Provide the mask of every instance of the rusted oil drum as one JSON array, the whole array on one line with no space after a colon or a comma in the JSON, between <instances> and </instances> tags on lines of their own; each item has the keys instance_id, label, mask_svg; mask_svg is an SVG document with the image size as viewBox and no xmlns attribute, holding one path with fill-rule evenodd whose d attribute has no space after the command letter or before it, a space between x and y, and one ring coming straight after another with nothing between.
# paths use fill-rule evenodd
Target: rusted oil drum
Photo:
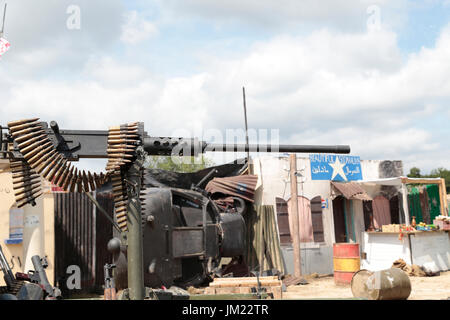
<instances>
[{"instance_id":1,"label":"rusted oil drum","mask_svg":"<svg viewBox=\"0 0 450 320\"><path fill-rule=\"evenodd\" d=\"M360 265L359 244L355 243L335 243L333 246L333 254L334 276L335 284L340 285L348 285L351 283L354 273L360 270Z\"/></svg>"},{"instance_id":2,"label":"rusted oil drum","mask_svg":"<svg viewBox=\"0 0 450 320\"><path fill-rule=\"evenodd\" d=\"M363 298L371 300L404 300L408 298L411 292L411 283L408 275L400 269L396 268L389 269L373 272L366 270L361 270L355 273L351 282L351 288L354 298Z\"/></svg>"}]
</instances>

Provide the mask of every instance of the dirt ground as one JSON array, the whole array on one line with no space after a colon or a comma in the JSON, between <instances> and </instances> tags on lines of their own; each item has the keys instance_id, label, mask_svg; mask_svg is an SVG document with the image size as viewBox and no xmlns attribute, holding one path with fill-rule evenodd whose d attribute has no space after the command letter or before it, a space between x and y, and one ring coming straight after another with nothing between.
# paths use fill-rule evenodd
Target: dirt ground
<instances>
[{"instance_id":1,"label":"dirt ground","mask_svg":"<svg viewBox=\"0 0 450 320\"><path fill-rule=\"evenodd\" d=\"M337 286L334 282L333 276L325 276L327 277L313 278L305 277L309 284L303 285L289 286L286 292L283 292L283 299L352 299L353 295L350 286ZM429 277L410 277L412 290L408 300L440 300L450 298L450 271L439 274L441 276Z\"/></svg>"}]
</instances>

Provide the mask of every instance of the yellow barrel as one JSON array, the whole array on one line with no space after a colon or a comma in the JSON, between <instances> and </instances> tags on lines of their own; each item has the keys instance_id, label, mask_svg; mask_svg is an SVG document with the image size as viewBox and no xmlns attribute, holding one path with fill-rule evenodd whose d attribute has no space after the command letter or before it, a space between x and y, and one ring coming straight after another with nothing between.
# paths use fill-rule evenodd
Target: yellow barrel
<instances>
[{"instance_id":1,"label":"yellow barrel","mask_svg":"<svg viewBox=\"0 0 450 320\"><path fill-rule=\"evenodd\" d=\"M334 277L335 283L341 285L345 285L350 284L354 273L360 270L359 244L355 243L335 243L333 246L333 255Z\"/></svg>"}]
</instances>

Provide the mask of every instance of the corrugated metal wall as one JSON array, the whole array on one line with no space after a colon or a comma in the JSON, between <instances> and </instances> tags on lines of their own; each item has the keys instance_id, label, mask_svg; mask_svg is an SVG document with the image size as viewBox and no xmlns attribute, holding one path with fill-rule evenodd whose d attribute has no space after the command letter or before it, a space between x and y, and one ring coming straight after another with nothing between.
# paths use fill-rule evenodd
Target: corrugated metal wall
<instances>
[{"instance_id":1,"label":"corrugated metal wall","mask_svg":"<svg viewBox=\"0 0 450 320\"><path fill-rule=\"evenodd\" d=\"M95 208L89 199L85 194L77 193L55 193L55 282L62 291L64 296L69 296L75 293L99 292L103 283L103 265L107 262L111 262L111 258L108 254L106 248L107 241L112 238L112 230L111 225L102 214L95 215ZM75 290L67 288L67 279L72 275L67 273L67 268L72 265L79 266L81 273L81 289ZM111 196L107 194L98 194L97 199L101 205L112 215L113 204Z\"/></svg>"},{"instance_id":2,"label":"corrugated metal wall","mask_svg":"<svg viewBox=\"0 0 450 320\"><path fill-rule=\"evenodd\" d=\"M101 288L104 284L104 270L103 268L106 263L112 263L112 255L107 249L107 244L109 240L113 238L113 229L111 223L103 214L99 213L96 216L96 254L95 283L96 288ZM112 193L99 193L95 196L100 206L108 213L110 217L114 219L114 206L113 197Z\"/></svg>"}]
</instances>

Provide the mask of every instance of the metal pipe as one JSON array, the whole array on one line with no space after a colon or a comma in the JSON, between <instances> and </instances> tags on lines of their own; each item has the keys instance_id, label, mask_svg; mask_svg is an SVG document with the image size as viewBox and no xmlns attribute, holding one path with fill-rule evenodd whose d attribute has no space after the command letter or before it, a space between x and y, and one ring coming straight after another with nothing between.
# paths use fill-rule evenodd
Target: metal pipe
<instances>
[{"instance_id":1,"label":"metal pipe","mask_svg":"<svg viewBox=\"0 0 450 320\"><path fill-rule=\"evenodd\" d=\"M296 172L297 170L296 155L291 153L290 158L290 177L291 197L291 201L292 209L289 213L290 219L292 222L292 232L294 256L294 274L296 277L300 277L302 273L301 270L301 246L299 224L298 196L297 181Z\"/></svg>"},{"instance_id":2,"label":"metal pipe","mask_svg":"<svg viewBox=\"0 0 450 320\"><path fill-rule=\"evenodd\" d=\"M248 147L249 143L248 131L247 116L246 102L245 91L245 87L243 87L243 104L244 108L245 124L246 140L246 144ZM248 164L250 161L250 153L248 149L247 151L247 158ZM250 170L248 170L249 175L250 174Z\"/></svg>"},{"instance_id":3,"label":"metal pipe","mask_svg":"<svg viewBox=\"0 0 450 320\"><path fill-rule=\"evenodd\" d=\"M117 224L115 222L108 214L100 205L97 201L89 192L85 192L85 193L91 201L102 214L109 220L119 233L121 232L121 230Z\"/></svg>"},{"instance_id":4,"label":"metal pipe","mask_svg":"<svg viewBox=\"0 0 450 320\"><path fill-rule=\"evenodd\" d=\"M126 175L127 191L129 200L127 206L128 246L127 252L128 268L128 281L129 295L131 300L143 300L145 296L143 257L143 238L142 223L141 204L139 199L141 186L141 170L144 159L144 156L138 155L137 159L130 167L127 171Z\"/></svg>"},{"instance_id":5,"label":"metal pipe","mask_svg":"<svg viewBox=\"0 0 450 320\"><path fill-rule=\"evenodd\" d=\"M205 151L209 151L238 152L266 152L289 153L332 153L345 154L350 153L350 146L346 145L289 145L283 144L279 145L273 144L251 144L247 146L244 144L207 144Z\"/></svg>"}]
</instances>

